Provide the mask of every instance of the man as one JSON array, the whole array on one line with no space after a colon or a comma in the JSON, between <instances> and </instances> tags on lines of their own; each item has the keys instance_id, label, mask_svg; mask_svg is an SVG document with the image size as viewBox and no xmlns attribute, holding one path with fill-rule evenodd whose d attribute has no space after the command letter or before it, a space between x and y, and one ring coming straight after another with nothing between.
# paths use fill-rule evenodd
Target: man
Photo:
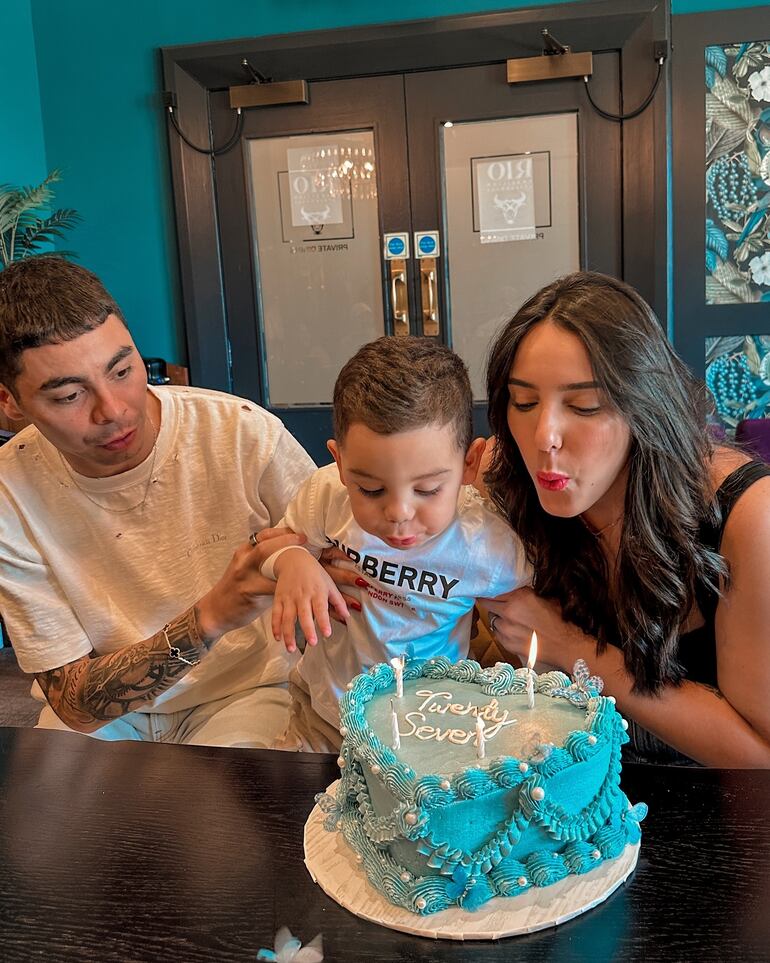
<instances>
[{"instance_id":1,"label":"man","mask_svg":"<svg viewBox=\"0 0 770 963\"><path fill-rule=\"evenodd\" d=\"M264 557L251 533L272 525L315 465L277 419L251 402L203 389L147 386L144 366L118 306L92 272L57 257L39 257L12 264L0 273L0 409L10 418L32 422L0 450L0 607L21 668L34 675L46 700L38 726L81 731L103 739L138 739L212 745L271 746L287 723L286 654L256 619L269 607L272 585L258 573ZM283 535L273 545L297 543L296 536Z\"/></svg>"}]
</instances>

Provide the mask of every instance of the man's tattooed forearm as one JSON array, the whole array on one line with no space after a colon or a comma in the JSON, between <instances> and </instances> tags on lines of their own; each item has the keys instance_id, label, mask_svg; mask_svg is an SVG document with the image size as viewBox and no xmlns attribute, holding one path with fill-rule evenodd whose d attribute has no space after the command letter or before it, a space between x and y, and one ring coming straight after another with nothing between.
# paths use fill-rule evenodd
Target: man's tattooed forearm
<instances>
[{"instance_id":1,"label":"man's tattooed forearm","mask_svg":"<svg viewBox=\"0 0 770 963\"><path fill-rule=\"evenodd\" d=\"M113 720L147 704L186 674L190 667L184 660L170 657L170 646L177 648L182 656L190 662L196 662L206 653L206 646L198 631L195 609L190 609L148 640L93 659L87 659L38 675L38 680L49 702L64 722L79 727L89 726L93 722L101 723Z\"/></svg>"}]
</instances>

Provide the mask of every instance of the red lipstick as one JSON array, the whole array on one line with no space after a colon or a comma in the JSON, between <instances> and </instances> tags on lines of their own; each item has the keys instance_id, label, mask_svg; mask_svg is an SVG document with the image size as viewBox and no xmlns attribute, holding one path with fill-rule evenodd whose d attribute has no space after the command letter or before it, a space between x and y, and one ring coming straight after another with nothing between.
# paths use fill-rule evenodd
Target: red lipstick
<instances>
[{"instance_id":1,"label":"red lipstick","mask_svg":"<svg viewBox=\"0 0 770 963\"><path fill-rule=\"evenodd\" d=\"M561 491L565 489L570 480L569 476L560 473L550 472L537 472L536 477L538 484L543 488L549 491Z\"/></svg>"}]
</instances>

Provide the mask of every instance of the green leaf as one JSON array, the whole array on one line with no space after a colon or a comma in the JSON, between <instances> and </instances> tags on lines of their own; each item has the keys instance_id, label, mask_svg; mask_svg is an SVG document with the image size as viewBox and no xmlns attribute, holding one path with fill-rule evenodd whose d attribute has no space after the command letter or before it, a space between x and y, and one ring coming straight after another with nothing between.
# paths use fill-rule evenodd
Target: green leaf
<instances>
[{"instance_id":1,"label":"green leaf","mask_svg":"<svg viewBox=\"0 0 770 963\"><path fill-rule=\"evenodd\" d=\"M714 117L708 117L706 128L706 164L708 168L718 158L731 154L743 142L745 135L745 126L731 128L721 123Z\"/></svg>"},{"instance_id":2,"label":"green leaf","mask_svg":"<svg viewBox=\"0 0 770 963\"><path fill-rule=\"evenodd\" d=\"M82 219L73 209L61 209L48 214L53 198L52 184L60 180L60 171L54 170L37 186L19 188L8 184L0 185L0 267L6 266L12 261L34 255L42 245L51 243L54 239L63 237L65 231L70 229Z\"/></svg>"},{"instance_id":3,"label":"green leaf","mask_svg":"<svg viewBox=\"0 0 770 963\"><path fill-rule=\"evenodd\" d=\"M732 261L724 261L719 263L715 271L706 278L706 303L711 304L724 304L753 303L759 299L759 294L751 286L747 280Z\"/></svg>"},{"instance_id":4,"label":"green leaf","mask_svg":"<svg viewBox=\"0 0 770 963\"><path fill-rule=\"evenodd\" d=\"M747 130L753 127L759 114L759 108L751 103L747 92L740 88L728 77L718 77L711 91L706 93L706 116L729 130L742 132L741 142L745 136Z\"/></svg>"},{"instance_id":5,"label":"green leaf","mask_svg":"<svg viewBox=\"0 0 770 963\"><path fill-rule=\"evenodd\" d=\"M755 377L759 374L761 363L761 358L752 337L747 336L744 341L744 351L750 371Z\"/></svg>"},{"instance_id":6,"label":"green leaf","mask_svg":"<svg viewBox=\"0 0 770 963\"><path fill-rule=\"evenodd\" d=\"M762 158L753 135L748 131L745 140L745 147L744 149L750 172L755 176L759 176Z\"/></svg>"}]
</instances>

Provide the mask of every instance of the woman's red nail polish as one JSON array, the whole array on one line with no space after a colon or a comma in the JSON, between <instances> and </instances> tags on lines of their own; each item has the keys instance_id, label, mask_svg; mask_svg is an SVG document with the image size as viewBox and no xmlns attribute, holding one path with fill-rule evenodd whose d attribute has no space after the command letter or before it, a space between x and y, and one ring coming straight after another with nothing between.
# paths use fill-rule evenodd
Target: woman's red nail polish
<instances>
[{"instance_id":1,"label":"woman's red nail polish","mask_svg":"<svg viewBox=\"0 0 770 963\"><path fill-rule=\"evenodd\" d=\"M351 608L356 611L361 612L362 608L361 604L357 602L351 601L349 604L349 608Z\"/></svg>"},{"instance_id":2,"label":"woman's red nail polish","mask_svg":"<svg viewBox=\"0 0 770 963\"><path fill-rule=\"evenodd\" d=\"M369 588L369 583L361 577L355 579L355 584L359 587L365 588Z\"/></svg>"}]
</instances>

